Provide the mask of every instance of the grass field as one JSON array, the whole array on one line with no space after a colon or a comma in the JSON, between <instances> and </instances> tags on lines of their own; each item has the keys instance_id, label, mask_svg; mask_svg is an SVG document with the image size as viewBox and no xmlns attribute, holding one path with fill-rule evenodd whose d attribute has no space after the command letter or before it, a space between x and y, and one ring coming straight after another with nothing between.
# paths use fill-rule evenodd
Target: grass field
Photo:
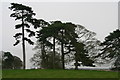
<instances>
[{"instance_id":1,"label":"grass field","mask_svg":"<svg viewBox=\"0 0 120 80\"><path fill-rule=\"evenodd\" d=\"M38 69L39 70L3 70L2 74L3 76L1 77L6 78L118 78L118 72L104 71L90 70L57 70L43 69L42 70Z\"/></svg>"}]
</instances>

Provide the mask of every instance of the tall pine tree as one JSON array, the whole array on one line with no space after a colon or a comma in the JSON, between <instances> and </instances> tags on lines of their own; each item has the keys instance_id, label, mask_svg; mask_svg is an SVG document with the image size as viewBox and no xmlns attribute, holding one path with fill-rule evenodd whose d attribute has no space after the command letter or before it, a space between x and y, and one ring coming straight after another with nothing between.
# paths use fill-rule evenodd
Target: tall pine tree
<instances>
[{"instance_id":1,"label":"tall pine tree","mask_svg":"<svg viewBox=\"0 0 120 80\"><path fill-rule=\"evenodd\" d=\"M15 37L16 41L17 42L13 45L15 46L19 43L21 42L19 41L22 41L23 55L23 69L25 69L26 64L26 60L25 45L25 41L26 41L31 45L35 44L32 42L34 41L32 41L28 38L25 36L25 31L29 33L28 37L30 37L35 36L35 32L29 29L30 28L30 24L32 24L34 27L35 28L39 27L39 21L36 19L32 17L35 16L35 12L34 14L33 11L31 7L16 3L11 3L11 7L8 8L14 12L10 15L10 17L14 17L16 21L17 20L21 22L22 23L15 25L15 29L20 29L23 31L19 33L16 33L14 37Z\"/></svg>"}]
</instances>

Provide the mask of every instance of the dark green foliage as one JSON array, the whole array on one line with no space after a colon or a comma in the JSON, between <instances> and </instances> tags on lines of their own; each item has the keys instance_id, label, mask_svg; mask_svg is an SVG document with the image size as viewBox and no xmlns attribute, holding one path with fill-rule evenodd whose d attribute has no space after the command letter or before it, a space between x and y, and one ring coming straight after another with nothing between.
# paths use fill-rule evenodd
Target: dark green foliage
<instances>
[{"instance_id":1,"label":"dark green foliage","mask_svg":"<svg viewBox=\"0 0 120 80\"><path fill-rule=\"evenodd\" d=\"M30 28L30 25L27 23L33 24L35 24L37 20L36 18L35 22L32 16L36 15L35 14L34 12L33 14L32 8L24 5L15 3L11 3L11 7L9 7L9 9L14 11L15 12L11 14L10 17L15 17L16 19L14 20L22 20L22 23L20 24L15 25L15 29L18 29L23 27ZM35 34L34 31L29 30L31 29L26 29L26 33L27 32L30 34L27 36L31 37L36 35ZM20 36L24 35L23 32L21 33L16 33L14 37L16 38L18 44L18 42L21 42L17 40L21 37ZM29 42L28 43L32 44L31 43L30 40L25 40ZM34 22L30 22L30 20L32 21ZM34 26L36 25L32 25Z\"/></svg>"},{"instance_id":2,"label":"dark green foliage","mask_svg":"<svg viewBox=\"0 0 120 80\"><path fill-rule=\"evenodd\" d=\"M16 38L21 36L23 34L21 33L16 33L14 37Z\"/></svg>"},{"instance_id":3,"label":"dark green foliage","mask_svg":"<svg viewBox=\"0 0 120 80\"><path fill-rule=\"evenodd\" d=\"M42 54L44 53L40 53L34 54L34 55L31 59L31 63L32 61L33 65L39 67L37 68L41 67L39 68L50 69L54 69L52 68L57 69L61 69L62 67L62 65L59 53L56 52L55 54L56 54L55 58L54 61L55 59L55 63L54 68L52 64L53 64L53 52L45 52L47 53Z\"/></svg>"},{"instance_id":4,"label":"dark green foliage","mask_svg":"<svg viewBox=\"0 0 120 80\"><path fill-rule=\"evenodd\" d=\"M2 58L2 68L5 69L12 69L13 68L13 64L12 64L14 60L14 59L13 55L9 52L5 52Z\"/></svg>"},{"instance_id":5,"label":"dark green foliage","mask_svg":"<svg viewBox=\"0 0 120 80\"><path fill-rule=\"evenodd\" d=\"M34 14L33 11L31 7L16 3L11 3L11 7L8 8L14 12L10 15L10 17L14 17L16 21L17 20L21 21L21 24L19 24L15 25L15 29L22 29L22 32L20 33L16 33L14 37L15 37L16 41L17 42L13 45L15 46L21 42L19 41L22 41L23 53L23 67L24 65L23 69L25 69L25 61L26 63L25 58L25 54L26 56L25 51L25 41L26 41L31 45L33 45L35 43L26 37L25 36L25 30L29 33L28 36L29 37L35 36L35 32L29 29L31 24L33 25L35 29L39 27L40 27L40 21L32 17L35 16L35 12ZM22 38L21 40L19 39Z\"/></svg>"},{"instance_id":6,"label":"dark green foliage","mask_svg":"<svg viewBox=\"0 0 120 80\"><path fill-rule=\"evenodd\" d=\"M91 59L90 58L88 54L87 55L87 50L83 47L85 47L85 44L76 42L76 43L73 44L75 49L75 55L74 53L75 57L75 69L78 69L78 66L82 66L80 65L86 66L90 66L94 67L96 66L92 64L95 62ZM80 62L82 63L79 63Z\"/></svg>"},{"instance_id":7,"label":"dark green foliage","mask_svg":"<svg viewBox=\"0 0 120 80\"><path fill-rule=\"evenodd\" d=\"M37 33L39 33L37 39L38 37L38 41L43 41L44 44L46 44L46 46L50 46L50 47L53 46L52 49L53 47L53 52L55 52L55 40L59 41L61 44L61 48L62 60L63 64L62 62L63 66L63 70L64 68L64 57L65 53L64 55L64 49L63 51L64 47L63 45L68 43L69 39L70 40L68 36L67 38L67 35L73 37L75 36L71 34L73 34L74 33L75 34L73 31L69 31L72 30L76 30L73 28L75 25L71 23L63 23L60 21L53 21L53 23L52 21L50 25L47 26L49 27L43 27L43 29L42 29ZM51 37L52 39L53 37L53 44L50 43L52 42L50 42L46 39ZM55 56L55 53L52 54ZM49 45L48 44L49 42ZM54 62L53 63L54 65Z\"/></svg>"},{"instance_id":8,"label":"dark green foliage","mask_svg":"<svg viewBox=\"0 0 120 80\"><path fill-rule=\"evenodd\" d=\"M78 34L76 34L75 30L77 26L75 24L71 23L63 23L60 21L53 21L53 22L45 27L42 27L38 32L37 30L38 35L37 33L38 44L39 42L41 46L44 45L44 49L46 45L48 47L51 49L53 49L53 65L55 64L54 60L56 47L54 46L62 46L60 47L61 49L61 54L60 52L61 56L62 68L65 69L65 56L69 54L74 52L75 53L74 56L75 56L74 60L77 61L74 63L78 65L75 65L76 67L77 70L79 68L77 67L81 65L77 62L82 62L82 65L87 66L94 66L93 63L94 63L93 59L92 61L87 53L86 55L87 51L84 47L85 47L85 44L82 43L77 41L78 37L79 38ZM47 51L45 49L43 50ZM54 42L51 42L52 41Z\"/></svg>"},{"instance_id":9,"label":"dark green foliage","mask_svg":"<svg viewBox=\"0 0 120 80\"><path fill-rule=\"evenodd\" d=\"M16 26L15 24L15 29L23 28L21 27L24 25L20 24L17 24Z\"/></svg>"},{"instance_id":10,"label":"dark green foliage","mask_svg":"<svg viewBox=\"0 0 120 80\"><path fill-rule=\"evenodd\" d=\"M22 64L23 66L21 59L19 57L15 56L13 56L14 58L13 65L13 69L22 69Z\"/></svg>"},{"instance_id":11,"label":"dark green foliage","mask_svg":"<svg viewBox=\"0 0 120 80\"><path fill-rule=\"evenodd\" d=\"M116 30L111 33L106 37L105 36L105 41L100 45L104 47L102 50L102 53L101 53L95 57L102 57L104 59L109 59L109 60L113 59L117 60L114 62L114 66L116 67L120 67L120 52L119 54L120 50L120 30L118 29Z\"/></svg>"},{"instance_id":12,"label":"dark green foliage","mask_svg":"<svg viewBox=\"0 0 120 80\"><path fill-rule=\"evenodd\" d=\"M16 43L13 45L15 46L20 43L20 40L16 40Z\"/></svg>"},{"instance_id":13,"label":"dark green foliage","mask_svg":"<svg viewBox=\"0 0 120 80\"><path fill-rule=\"evenodd\" d=\"M33 45L35 43L33 42L29 39L25 37L24 36L24 40L28 42L29 44Z\"/></svg>"},{"instance_id":14,"label":"dark green foliage","mask_svg":"<svg viewBox=\"0 0 120 80\"><path fill-rule=\"evenodd\" d=\"M43 59L42 59L41 63L41 67L47 69L62 69L62 65L60 57L61 56L57 53L55 53L54 60L54 64L56 65L52 65L53 63L53 52L48 52L50 53L47 53L45 57L47 58Z\"/></svg>"},{"instance_id":15,"label":"dark green foliage","mask_svg":"<svg viewBox=\"0 0 120 80\"><path fill-rule=\"evenodd\" d=\"M28 29L26 29L26 32L30 33L28 36L30 37L35 36L35 32L32 31Z\"/></svg>"},{"instance_id":16,"label":"dark green foliage","mask_svg":"<svg viewBox=\"0 0 120 80\"><path fill-rule=\"evenodd\" d=\"M2 69L21 69L22 67L22 62L20 58L16 56L14 56L9 52L3 52L2 55L3 53L2 60Z\"/></svg>"}]
</instances>

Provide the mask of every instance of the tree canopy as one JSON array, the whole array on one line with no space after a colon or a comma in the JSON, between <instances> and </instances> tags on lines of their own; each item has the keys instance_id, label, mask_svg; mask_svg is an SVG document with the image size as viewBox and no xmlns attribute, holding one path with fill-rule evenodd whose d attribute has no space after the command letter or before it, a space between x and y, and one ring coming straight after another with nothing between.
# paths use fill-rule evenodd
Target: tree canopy
<instances>
[{"instance_id":1,"label":"tree canopy","mask_svg":"<svg viewBox=\"0 0 120 80\"><path fill-rule=\"evenodd\" d=\"M112 61L114 62L114 66L118 68L120 67L120 46L119 48L120 44L120 30L118 29L117 29L111 33L107 36L105 37L105 41L100 45L104 47L103 48L101 51L103 51L98 55L95 57L102 57L102 58L107 60Z\"/></svg>"},{"instance_id":2,"label":"tree canopy","mask_svg":"<svg viewBox=\"0 0 120 80\"><path fill-rule=\"evenodd\" d=\"M51 21L53 22L48 24L50 25L41 28L39 29L41 30L37 31L37 43L36 48L39 52L39 49L41 49L41 53L35 54L37 55L39 54L43 56L43 55L46 56L47 51L48 47L51 52L53 49L53 66L54 64L54 60L56 53L55 55L56 50L61 56L62 66L63 69L65 69L65 60L66 62L65 58L66 56L70 56L71 55L68 55L72 53L74 57L76 69L78 69L78 65L79 66L81 65L77 62L81 62L82 65L87 66L95 66L93 65L94 61L89 57L91 56L86 53L89 51L85 48L86 44L84 43L88 42L87 40L91 41L89 40L92 39L90 40L94 39L92 38L94 33L91 32L85 29L83 26L78 26L70 22L64 23L63 23L60 21ZM86 34L86 42L83 42L81 38L82 38L82 36L85 36ZM84 32L79 33L78 32L77 34L78 30ZM80 34L82 34L82 35L81 37ZM84 31L86 30L87 32ZM44 56L43 59L45 58ZM77 28L79 27L79 29ZM94 43L93 41L92 43ZM59 47L59 51L58 49ZM40 46L42 47L39 47Z\"/></svg>"},{"instance_id":3,"label":"tree canopy","mask_svg":"<svg viewBox=\"0 0 120 80\"><path fill-rule=\"evenodd\" d=\"M31 7L16 3L11 3L11 7L8 8L14 12L10 15L10 17L14 17L16 21L17 20L21 22L22 23L15 25L15 29L21 29L22 31L23 32L16 33L14 36L14 37L16 41L14 45L15 46L21 42L22 40L23 55L23 68L24 70L26 65L25 62L26 64L26 59L25 46L25 42L26 40L29 44L33 45L34 43L31 39L27 38L30 37L35 36L35 32L34 31L30 29L31 23L33 25L35 29L38 27L40 27L40 21L42 20L38 20L32 16L35 16L35 14L32 9ZM28 34L28 37L25 36L25 30Z\"/></svg>"}]
</instances>

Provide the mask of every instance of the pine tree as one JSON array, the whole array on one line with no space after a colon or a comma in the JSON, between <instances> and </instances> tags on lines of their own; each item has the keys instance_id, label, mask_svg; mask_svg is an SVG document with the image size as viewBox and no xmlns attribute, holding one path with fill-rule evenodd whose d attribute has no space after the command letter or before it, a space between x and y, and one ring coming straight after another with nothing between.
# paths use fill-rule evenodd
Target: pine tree
<instances>
[{"instance_id":1,"label":"pine tree","mask_svg":"<svg viewBox=\"0 0 120 80\"><path fill-rule=\"evenodd\" d=\"M30 39L25 36L25 31L29 33L28 37L30 37L35 36L35 32L29 29L30 28L30 24L32 24L34 27L35 28L39 27L39 23L41 23L36 19L32 17L35 16L35 12L34 14L33 11L31 7L16 3L11 3L11 7L8 8L14 12L10 15L10 17L14 17L16 21L17 20L21 22L22 23L15 25L15 29L20 29L23 31L19 33L16 33L14 37L15 37L16 41L17 42L13 45L15 46L21 42L19 41L22 41L23 55L23 69L25 69L26 58L25 47L25 41L26 41L31 45L35 44L34 43L34 42L30 40Z\"/></svg>"},{"instance_id":2,"label":"pine tree","mask_svg":"<svg viewBox=\"0 0 120 80\"><path fill-rule=\"evenodd\" d=\"M120 30L118 29L117 29L111 33L107 36L106 35L105 40L102 44L101 42L101 46L103 46L103 49L101 49L102 52L95 57L101 57L101 58L106 60L106 59L110 61L112 61L113 58L114 62L114 65L116 69L120 69Z\"/></svg>"}]
</instances>

